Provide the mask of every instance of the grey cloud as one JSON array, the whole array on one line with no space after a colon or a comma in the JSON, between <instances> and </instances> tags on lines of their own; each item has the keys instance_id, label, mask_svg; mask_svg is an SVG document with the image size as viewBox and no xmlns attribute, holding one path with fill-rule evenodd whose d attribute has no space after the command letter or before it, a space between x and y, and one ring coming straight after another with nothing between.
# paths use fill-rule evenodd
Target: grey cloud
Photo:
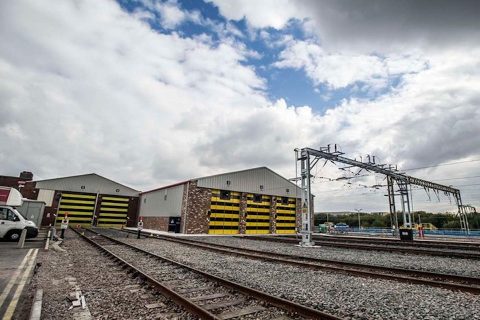
<instances>
[{"instance_id":1,"label":"grey cloud","mask_svg":"<svg viewBox=\"0 0 480 320\"><path fill-rule=\"evenodd\" d=\"M360 48L369 52L382 52L398 48L418 49L420 47L428 47L433 46L439 48L445 45L477 45L480 37L480 2L473 0L450 1L446 0L433 1L427 0L407 0L403 1L391 0L325 0L321 1L305 0L295 3L307 17L310 17L314 26L313 31L318 33L324 46L342 48Z\"/></svg>"}]
</instances>

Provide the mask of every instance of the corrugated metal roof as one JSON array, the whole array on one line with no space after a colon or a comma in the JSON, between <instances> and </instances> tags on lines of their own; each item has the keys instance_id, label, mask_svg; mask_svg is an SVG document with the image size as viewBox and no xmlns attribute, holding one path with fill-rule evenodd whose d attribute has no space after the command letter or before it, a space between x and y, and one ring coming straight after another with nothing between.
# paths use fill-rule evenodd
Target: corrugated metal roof
<instances>
[{"instance_id":1,"label":"corrugated metal roof","mask_svg":"<svg viewBox=\"0 0 480 320\"><path fill-rule=\"evenodd\" d=\"M249 169L209 176L196 179L198 181L197 186L202 187L216 189L228 190L253 193L289 197L301 197L301 189L291 182L267 167L258 167Z\"/></svg>"},{"instance_id":2,"label":"corrugated metal roof","mask_svg":"<svg viewBox=\"0 0 480 320\"><path fill-rule=\"evenodd\" d=\"M165 186L161 187L146 191L141 192L140 194L145 194L161 190L166 189L167 189L181 185L185 184L191 180L186 180L188 181L184 181L180 182Z\"/></svg>"},{"instance_id":3,"label":"corrugated metal roof","mask_svg":"<svg viewBox=\"0 0 480 320\"><path fill-rule=\"evenodd\" d=\"M69 191L76 192L95 193L128 196L139 196L139 191L94 173L90 174L87 174L42 180L35 181L36 183L36 188L43 189Z\"/></svg>"}]
</instances>

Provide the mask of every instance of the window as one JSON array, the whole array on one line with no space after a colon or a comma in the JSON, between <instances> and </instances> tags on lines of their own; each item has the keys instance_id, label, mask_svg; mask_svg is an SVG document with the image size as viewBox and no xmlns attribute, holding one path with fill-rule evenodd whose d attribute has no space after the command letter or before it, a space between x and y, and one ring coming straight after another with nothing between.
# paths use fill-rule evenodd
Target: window
<instances>
[{"instance_id":1,"label":"window","mask_svg":"<svg viewBox=\"0 0 480 320\"><path fill-rule=\"evenodd\" d=\"M286 188L286 193L289 193L290 192L289 188Z\"/></svg>"},{"instance_id":2,"label":"window","mask_svg":"<svg viewBox=\"0 0 480 320\"><path fill-rule=\"evenodd\" d=\"M282 197L281 199L281 203L284 205L288 205L288 197Z\"/></svg>"},{"instance_id":3,"label":"window","mask_svg":"<svg viewBox=\"0 0 480 320\"><path fill-rule=\"evenodd\" d=\"M256 203L262 202L262 195L258 194L254 194L253 197L253 202L258 202Z\"/></svg>"},{"instance_id":4,"label":"window","mask_svg":"<svg viewBox=\"0 0 480 320\"><path fill-rule=\"evenodd\" d=\"M261 184L259 187L260 190L263 190L264 188L263 184L262 186Z\"/></svg>"},{"instance_id":5,"label":"window","mask_svg":"<svg viewBox=\"0 0 480 320\"><path fill-rule=\"evenodd\" d=\"M227 180L226 183L227 185L231 185L231 181L229 180Z\"/></svg>"},{"instance_id":6,"label":"window","mask_svg":"<svg viewBox=\"0 0 480 320\"><path fill-rule=\"evenodd\" d=\"M225 190L221 190L220 193L220 199L225 200L229 200L231 199L231 195L230 191Z\"/></svg>"},{"instance_id":7,"label":"window","mask_svg":"<svg viewBox=\"0 0 480 320\"><path fill-rule=\"evenodd\" d=\"M167 194L165 194L164 197L164 201L168 200L167 199Z\"/></svg>"},{"instance_id":8,"label":"window","mask_svg":"<svg viewBox=\"0 0 480 320\"><path fill-rule=\"evenodd\" d=\"M6 208L0 208L0 220L5 220L14 221L19 221L19 219L16 214L15 214L10 210Z\"/></svg>"},{"instance_id":9,"label":"window","mask_svg":"<svg viewBox=\"0 0 480 320\"><path fill-rule=\"evenodd\" d=\"M0 208L0 220L7 220L7 216L8 210L7 208Z\"/></svg>"}]
</instances>

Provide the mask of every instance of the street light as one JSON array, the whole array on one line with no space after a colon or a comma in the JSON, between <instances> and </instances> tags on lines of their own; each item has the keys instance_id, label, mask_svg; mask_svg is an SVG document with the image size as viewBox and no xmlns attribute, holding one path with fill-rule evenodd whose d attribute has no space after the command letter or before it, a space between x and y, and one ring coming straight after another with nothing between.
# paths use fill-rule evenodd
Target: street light
<instances>
[{"instance_id":1,"label":"street light","mask_svg":"<svg viewBox=\"0 0 480 320\"><path fill-rule=\"evenodd\" d=\"M357 211L358 217L359 233L361 228L360 213L363 209L355 209L353 210Z\"/></svg>"}]
</instances>

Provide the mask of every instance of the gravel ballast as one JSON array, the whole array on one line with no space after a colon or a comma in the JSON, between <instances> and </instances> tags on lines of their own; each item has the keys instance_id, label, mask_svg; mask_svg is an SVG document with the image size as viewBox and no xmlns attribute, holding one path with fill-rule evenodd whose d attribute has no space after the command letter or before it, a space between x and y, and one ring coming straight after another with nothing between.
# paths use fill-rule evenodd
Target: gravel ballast
<instances>
[{"instance_id":1,"label":"gravel ballast","mask_svg":"<svg viewBox=\"0 0 480 320\"><path fill-rule=\"evenodd\" d=\"M326 259L367 264L380 266L405 268L415 270L420 270L453 274L474 277L480 277L480 260L443 257L423 256L415 254L384 252L380 251L376 252L361 250L345 249L328 247L302 248L290 244L270 241L250 240L246 238L232 237L195 237L191 240L196 240L211 243L270 252L304 256L322 259Z\"/></svg>"},{"instance_id":2,"label":"gravel ballast","mask_svg":"<svg viewBox=\"0 0 480 320\"><path fill-rule=\"evenodd\" d=\"M430 319L480 319L480 296L421 285L404 284L394 281L366 278L331 272L307 270L303 268L265 262L211 252L189 247L185 245L153 239L125 239L123 240L153 252L254 288L348 319L413 319L417 318ZM260 249L258 245L277 245L260 241L254 249ZM214 241L230 241L216 236ZM246 241L241 239L234 239L231 241ZM296 246L291 250L299 250Z\"/></svg>"},{"instance_id":3,"label":"gravel ballast","mask_svg":"<svg viewBox=\"0 0 480 320\"><path fill-rule=\"evenodd\" d=\"M93 319L196 319L187 312L164 297L143 287L139 281L130 277L127 273L105 256L101 255L99 251L68 229L66 236L66 240L61 246L66 252L59 252L51 250L42 254L41 259L42 265L32 280L31 290L41 287L44 291L42 311L42 319L73 319L79 315L73 315L79 308L68 310L72 304L69 298L77 286L85 297L88 309ZM161 303L162 307L146 308L151 304Z\"/></svg>"}]
</instances>

